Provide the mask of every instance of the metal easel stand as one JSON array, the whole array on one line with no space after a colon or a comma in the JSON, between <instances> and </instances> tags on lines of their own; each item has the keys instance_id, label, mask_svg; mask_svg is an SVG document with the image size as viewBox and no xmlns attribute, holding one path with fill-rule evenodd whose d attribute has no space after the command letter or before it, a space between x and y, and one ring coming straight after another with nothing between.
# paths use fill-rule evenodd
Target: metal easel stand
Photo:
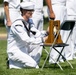
<instances>
[{"instance_id":1,"label":"metal easel stand","mask_svg":"<svg viewBox=\"0 0 76 75\"><path fill-rule=\"evenodd\" d=\"M43 48L47 54L47 56L42 66L41 71L43 69L49 56L52 49L53 48L59 53L59 56L56 62L56 63L60 68L62 71L63 69L59 63L58 62L58 61L61 55L64 59L64 60L68 61L67 62L71 67L72 68L73 68L72 64L67 60L66 59L62 54L61 54L65 46L61 46L63 47L60 53L57 49L55 49L54 44L55 46L55 42L60 32L60 30L58 30L58 33L55 39L54 40L54 41L51 46L51 48L49 52L47 51L44 45L40 45L44 47ZM55 61L52 57L50 58L54 61ZM71 32L70 33L68 37L70 36ZM67 42L67 41L66 40L66 42Z\"/></svg>"}]
</instances>

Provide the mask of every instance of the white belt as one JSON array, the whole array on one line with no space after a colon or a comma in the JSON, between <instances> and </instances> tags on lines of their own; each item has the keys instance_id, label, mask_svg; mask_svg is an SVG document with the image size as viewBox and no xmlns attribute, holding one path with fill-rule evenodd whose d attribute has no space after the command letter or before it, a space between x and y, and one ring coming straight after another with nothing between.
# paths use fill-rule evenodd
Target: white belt
<instances>
[{"instance_id":1,"label":"white belt","mask_svg":"<svg viewBox=\"0 0 76 75\"><path fill-rule=\"evenodd\" d=\"M35 9L36 12L40 12L43 13L43 9L39 8Z\"/></svg>"},{"instance_id":2,"label":"white belt","mask_svg":"<svg viewBox=\"0 0 76 75\"><path fill-rule=\"evenodd\" d=\"M58 5L65 6L67 5L65 3L54 3L51 5L57 5L60 6Z\"/></svg>"}]
</instances>

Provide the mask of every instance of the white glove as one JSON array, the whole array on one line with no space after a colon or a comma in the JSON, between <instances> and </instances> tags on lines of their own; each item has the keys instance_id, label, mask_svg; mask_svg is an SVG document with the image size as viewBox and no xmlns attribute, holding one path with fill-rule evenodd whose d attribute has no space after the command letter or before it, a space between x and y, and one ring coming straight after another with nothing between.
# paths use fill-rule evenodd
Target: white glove
<instances>
[{"instance_id":1,"label":"white glove","mask_svg":"<svg viewBox=\"0 0 76 75\"><path fill-rule=\"evenodd\" d=\"M48 33L44 30L42 31L41 32L41 36L44 37L48 35Z\"/></svg>"}]
</instances>

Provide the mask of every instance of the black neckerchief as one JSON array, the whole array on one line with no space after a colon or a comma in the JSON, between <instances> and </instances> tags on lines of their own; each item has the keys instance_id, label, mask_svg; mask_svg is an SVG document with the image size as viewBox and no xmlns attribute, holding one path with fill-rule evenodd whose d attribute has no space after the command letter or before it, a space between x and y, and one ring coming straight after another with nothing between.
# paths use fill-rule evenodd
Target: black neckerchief
<instances>
[{"instance_id":1,"label":"black neckerchief","mask_svg":"<svg viewBox=\"0 0 76 75\"><path fill-rule=\"evenodd\" d=\"M34 31L29 30L31 29L31 26L29 22L28 21L29 27L25 26L27 25L27 22L24 20L22 19L18 19L13 22L14 23L16 21L21 20L23 24L27 31L29 37L30 36L30 32L34 35L37 33ZM17 25L16 24L16 26L17 26Z\"/></svg>"},{"instance_id":2,"label":"black neckerchief","mask_svg":"<svg viewBox=\"0 0 76 75\"><path fill-rule=\"evenodd\" d=\"M31 29L31 26L29 22L29 28L27 28L26 24L27 24L23 19L22 22L24 26L28 32L29 37L30 36L30 32L34 35L37 33L34 31L29 30Z\"/></svg>"}]
</instances>

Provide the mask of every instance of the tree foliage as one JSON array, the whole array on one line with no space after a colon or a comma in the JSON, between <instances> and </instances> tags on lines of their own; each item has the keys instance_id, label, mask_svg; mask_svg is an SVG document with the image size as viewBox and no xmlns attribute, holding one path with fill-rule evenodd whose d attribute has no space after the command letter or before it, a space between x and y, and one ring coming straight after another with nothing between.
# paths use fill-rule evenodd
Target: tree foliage
<instances>
[{"instance_id":1,"label":"tree foliage","mask_svg":"<svg viewBox=\"0 0 76 75\"><path fill-rule=\"evenodd\" d=\"M46 4L45 0L43 0L43 5L47 5Z\"/></svg>"},{"instance_id":2,"label":"tree foliage","mask_svg":"<svg viewBox=\"0 0 76 75\"><path fill-rule=\"evenodd\" d=\"M0 0L0 4L3 4L3 0Z\"/></svg>"}]
</instances>

